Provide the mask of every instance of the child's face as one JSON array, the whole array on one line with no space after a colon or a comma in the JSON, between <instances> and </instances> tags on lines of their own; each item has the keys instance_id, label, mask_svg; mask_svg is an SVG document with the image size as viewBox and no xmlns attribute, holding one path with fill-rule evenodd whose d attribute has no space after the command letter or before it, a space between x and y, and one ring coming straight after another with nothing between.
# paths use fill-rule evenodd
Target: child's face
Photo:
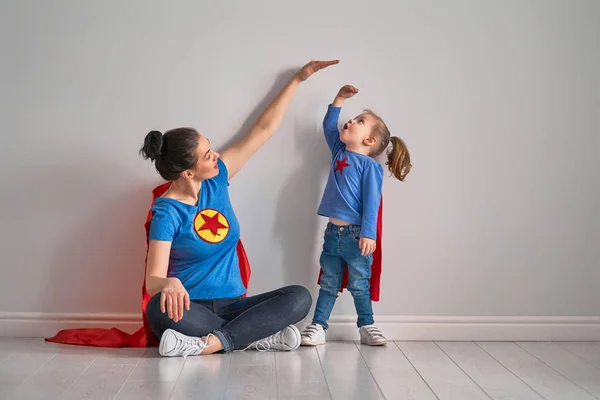
<instances>
[{"instance_id":1,"label":"child's face","mask_svg":"<svg viewBox=\"0 0 600 400\"><path fill-rule=\"evenodd\" d=\"M340 140L350 148L357 148L361 146L369 146L368 141L378 122L376 118L370 114L367 113L359 115L345 124L340 134Z\"/></svg>"}]
</instances>

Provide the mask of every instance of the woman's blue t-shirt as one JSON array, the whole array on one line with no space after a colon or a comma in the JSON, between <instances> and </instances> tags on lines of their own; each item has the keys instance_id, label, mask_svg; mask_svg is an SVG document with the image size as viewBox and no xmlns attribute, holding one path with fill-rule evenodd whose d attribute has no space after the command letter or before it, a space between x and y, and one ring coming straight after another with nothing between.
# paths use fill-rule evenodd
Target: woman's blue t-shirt
<instances>
[{"instance_id":1,"label":"woman's blue t-shirt","mask_svg":"<svg viewBox=\"0 0 600 400\"><path fill-rule=\"evenodd\" d=\"M218 163L219 174L215 177L202 182L197 206L192 206L170 198L157 198L152 209L153 214L149 232L149 240L168 241L172 243L169 261L168 277L178 277L193 300L237 297L244 294L246 290L240 275L237 247L240 236L240 227L231 204L228 191L228 171L224 163L219 158Z\"/></svg>"}]
</instances>

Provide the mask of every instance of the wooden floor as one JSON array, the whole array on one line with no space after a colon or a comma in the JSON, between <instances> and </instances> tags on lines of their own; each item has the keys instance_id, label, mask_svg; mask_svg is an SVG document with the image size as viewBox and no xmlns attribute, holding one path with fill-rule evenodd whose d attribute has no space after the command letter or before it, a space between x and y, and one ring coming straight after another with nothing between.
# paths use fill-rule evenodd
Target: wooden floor
<instances>
[{"instance_id":1,"label":"wooden floor","mask_svg":"<svg viewBox=\"0 0 600 400\"><path fill-rule=\"evenodd\" d=\"M600 398L600 343L584 342L391 342L386 347L374 348L351 342L331 342L317 348L302 348L294 352L248 352L184 358L161 358L155 349L105 349L49 344L40 339L0 338L0 398L13 399L204 399L416 399L420 400L437 399L548 399L571 400Z\"/></svg>"}]
</instances>

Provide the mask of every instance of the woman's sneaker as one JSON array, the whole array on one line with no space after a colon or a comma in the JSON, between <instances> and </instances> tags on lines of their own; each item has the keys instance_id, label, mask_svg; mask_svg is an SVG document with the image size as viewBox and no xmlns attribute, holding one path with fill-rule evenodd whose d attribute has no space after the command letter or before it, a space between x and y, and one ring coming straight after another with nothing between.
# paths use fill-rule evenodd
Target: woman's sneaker
<instances>
[{"instance_id":1,"label":"woman's sneaker","mask_svg":"<svg viewBox=\"0 0 600 400\"><path fill-rule=\"evenodd\" d=\"M293 325L290 325L282 330L268 337L250 344L247 349L255 349L259 351L292 351L297 349L300 345L301 340L300 333L297 327Z\"/></svg>"},{"instance_id":2,"label":"woman's sneaker","mask_svg":"<svg viewBox=\"0 0 600 400\"><path fill-rule=\"evenodd\" d=\"M304 329L301 334L301 344L304 346L313 346L322 345L326 343L326 333L323 327L319 324L311 324Z\"/></svg>"},{"instance_id":3,"label":"woman's sneaker","mask_svg":"<svg viewBox=\"0 0 600 400\"><path fill-rule=\"evenodd\" d=\"M366 344L372 346L384 345L387 344L387 340L379 329L374 325L366 325L360 327L359 330L361 342L362 344Z\"/></svg>"},{"instance_id":4,"label":"woman's sneaker","mask_svg":"<svg viewBox=\"0 0 600 400\"><path fill-rule=\"evenodd\" d=\"M186 357L192 355L200 355L201 353L207 345L200 337L193 337L185 335L172 329L168 329L162 334L159 346L159 355L168 357L181 356ZM208 341L214 335L210 334L207 339Z\"/></svg>"}]
</instances>

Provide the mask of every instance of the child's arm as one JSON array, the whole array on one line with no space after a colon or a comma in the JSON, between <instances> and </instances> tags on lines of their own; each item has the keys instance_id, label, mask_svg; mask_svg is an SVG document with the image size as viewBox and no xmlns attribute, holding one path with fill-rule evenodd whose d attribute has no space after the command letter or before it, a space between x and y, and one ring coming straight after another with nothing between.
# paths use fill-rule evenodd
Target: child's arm
<instances>
[{"instance_id":1,"label":"child's arm","mask_svg":"<svg viewBox=\"0 0 600 400\"><path fill-rule=\"evenodd\" d=\"M361 247L363 256L374 252L377 235L377 221L381 198L382 191L383 169L379 163L371 163L363 173L362 182L362 186L363 208L360 239L359 246Z\"/></svg>"},{"instance_id":2,"label":"child's arm","mask_svg":"<svg viewBox=\"0 0 600 400\"><path fill-rule=\"evenodd\" d=\"M335 153L339 146L343 145L339 138L338 122L341 108L345 100L346 99L351 97L358 93L358 89L350 85L346 85L339 90L334 100L328 108L328 110L323 122L323 127L326 140L329 147L333 154Z\"/></svg>"},{"instance_id":3,"label":"child's arm","mask_svg":"<svg viewBox=\"0 0 600 400\"><path fill-rule=\"evenodd\" d=\"M299 85L313 74L318 71L331 65L338 64L337 60L332 61L313 61L307 64L298 71L259 117L254 126L236 143L222 152L221 158L227 167L230 179L236 174L256 151L269 140L279 126L282 119L289 107Z\"/></svg>"}]
</instances>

